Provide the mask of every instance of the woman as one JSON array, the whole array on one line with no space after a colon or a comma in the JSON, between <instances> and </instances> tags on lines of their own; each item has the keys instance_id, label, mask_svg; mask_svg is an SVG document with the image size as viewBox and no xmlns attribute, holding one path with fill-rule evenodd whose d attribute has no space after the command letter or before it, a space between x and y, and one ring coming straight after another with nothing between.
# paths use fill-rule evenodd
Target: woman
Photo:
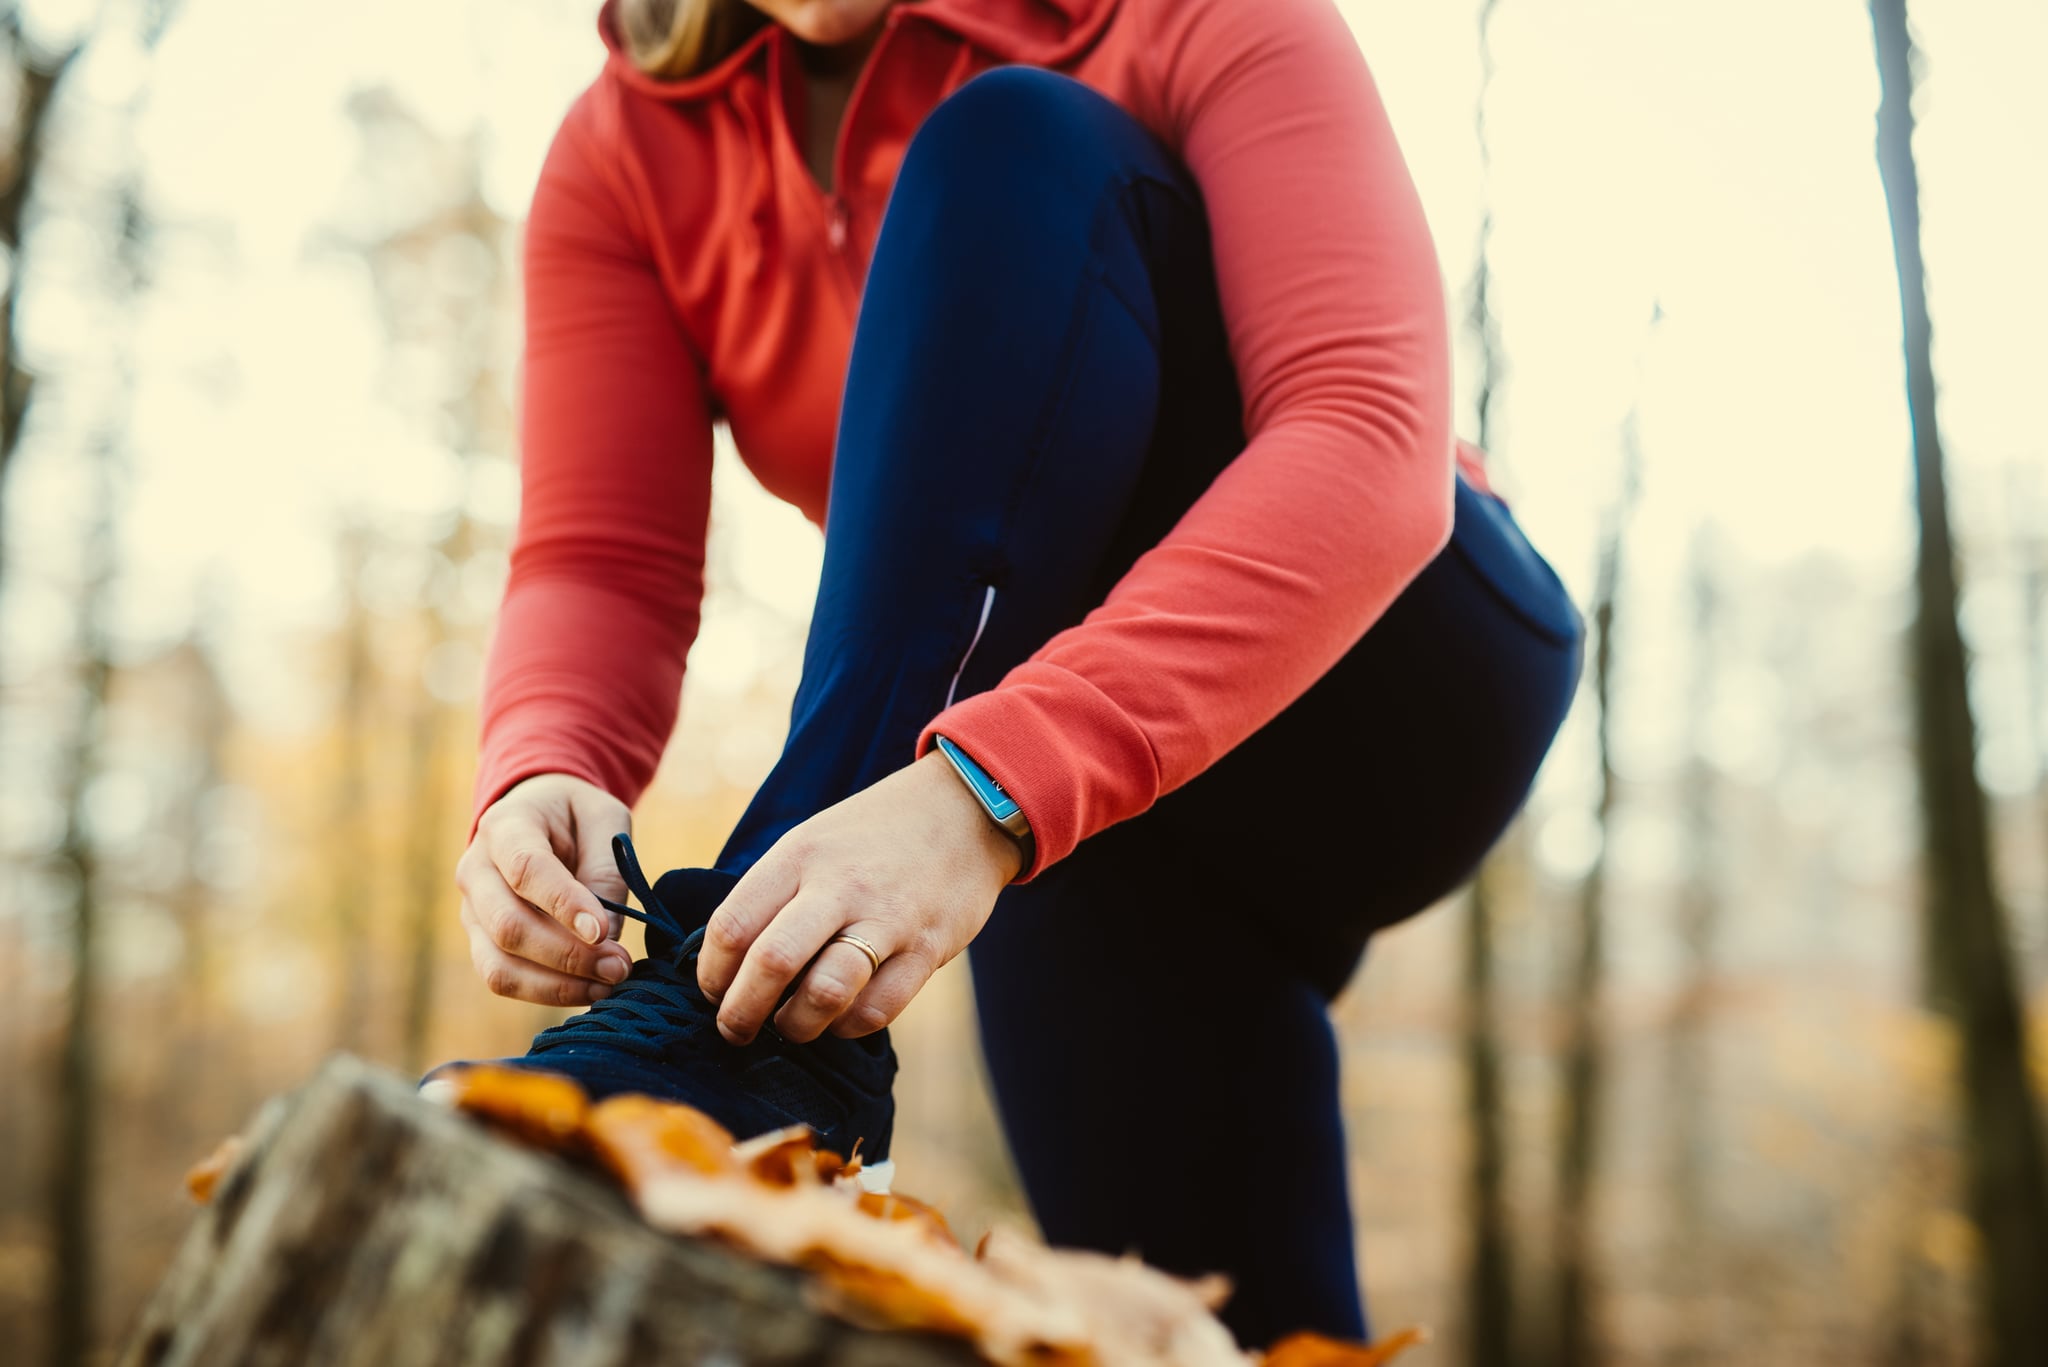
<instances>
[{"instance_id":1,"label":"woman","mask_svg":"<svg viewBox=\"0 0 2048 1367\"><path fill-rule=\"evenodd\" d=\"M882 1027L969 941L984 1047L1009 1144L1047 1237L1235 1279L1227 1320L1247 1344L1300 1328L1362 1336L1328 1004L1376 930L1453 890L1517 810L1576 686L1580 624L1559 584L1485 487L1477 453L1453 442L1445 298L1422 211L1362 59L1328 0L609 0L598 19L608 62L568 114L545 163L527 227L522 520L486 683L476 828L458 875L476 966L497 993L591 1009L540 1036L522 1064L570 1073L595 1092L646 1090L701 1104L740 1133L798 1120L885 1159L893 1062ZM620 841L670 732L700 596L713 420L724 419L760 481L827 529L823 576L786 749L712 870L676 870L649 888ZM629 883L649 918L649 957L634 965L614 940Z\"/></svg>"}]
</instances>

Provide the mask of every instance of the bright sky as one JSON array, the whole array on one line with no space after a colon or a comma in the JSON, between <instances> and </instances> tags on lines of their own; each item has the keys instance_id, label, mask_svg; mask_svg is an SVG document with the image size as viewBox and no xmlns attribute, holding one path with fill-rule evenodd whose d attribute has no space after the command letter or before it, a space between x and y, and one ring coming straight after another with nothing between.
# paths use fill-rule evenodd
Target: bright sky
<instances>
[{"instance_id":1,"label":"bright sky","mask_svg":"<svg viewBox=\"0 0 2048 1367\"><path fill-rule=\"evenodd\" d=\"M1741 557L1770 564L1825 551L1877 584L1898 582L1911 547L1896 287L1872 141L1877 92L1867 11L1855 0L1730 0L1714 7L1668 0L1502 0L1492 104L1495 297L1510 369L1496 445L1507 489L1535 539L1582 597L1590 585L1595 524L1615 485L1618 423L1638 403L1646 464L1632 588L1659 602L1672 591L1695 525L1712 520ZM336 612L333 534L342 507L425 519L451 496L454 465L379 398L388 360L361 267L309 243L336 215L361 148L343 105L351 88L387 84L438 130L485 130L488 192L506 214L520 215L555 121L600 61L592 0L188 0L155 62L137 150L156 212L184 232L166 257L140 339L139 451L128 519L124 622L143 637L182 630L202 579L212 575L230 606L232 673L254 715L284 722L311 715L291 632ZM2037 418L2048 285L2037 238L2048 211L2048 90L2034 77L2048 41L2048 8L2034 0L1917 0L1912 9L1926 50L1920 147L1944 424L1971 533L1996 539L2043 506L2013 503L2014 467L2048 467ZM1452 290L1463 293L1476 231L1479 181L1472 125L1478 71L1472 6L1345 0L1421 186ZM80 505L75 478L32 440L13 488L7 658L17 661L63 641L77 524L48 510ZM719 505L737 576L753 597L800 617L816 570L815 535L726 461ZM29 339L54 356L95 343L49 290L27 308ZM748 648L713 617L726 644L697 653L708 686L733 688ZM116 100L134 84L137 62L109 49L83 75L95 93ZM483 512L507 517L517 492L504 481L479 491ZM81 3L32 7L54 26Z\"/></svg>"}]
</instances>

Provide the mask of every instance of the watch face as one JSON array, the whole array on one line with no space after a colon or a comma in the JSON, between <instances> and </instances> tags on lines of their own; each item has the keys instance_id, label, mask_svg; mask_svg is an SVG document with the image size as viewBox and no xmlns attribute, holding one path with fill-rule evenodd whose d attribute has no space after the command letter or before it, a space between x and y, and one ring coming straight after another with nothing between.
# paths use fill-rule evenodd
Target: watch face
<instances>
[{"instance_id":1,"label":"watch face","mask_svg":"<svg viewBox=\"0 0 2048 1367\"><path fill-rule=\"evenodd\" d=\"M1019 806L987 772L960 748L944 736L935 737L936 743L968 784L993 819L1000 824L1019 812Z\"/></svg>"},{"instance_id":2,"label":"watch face","mask_svg":"<svg viewBox=\"0 0 2048 1367\"><path fill-rule=\"evenodd\" d=\"M1018 804L1008 796L1001 786L984 775L987 788L983 795L989 814L999 822L1005 821L1019 810Z\"/></svg>"}]
</instances>

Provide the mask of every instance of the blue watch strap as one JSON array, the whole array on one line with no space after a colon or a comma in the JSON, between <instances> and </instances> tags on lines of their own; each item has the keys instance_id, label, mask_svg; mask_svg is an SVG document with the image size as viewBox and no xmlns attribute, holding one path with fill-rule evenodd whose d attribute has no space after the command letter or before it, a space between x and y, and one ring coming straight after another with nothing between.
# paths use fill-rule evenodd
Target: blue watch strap
<instances>
[{"instance_id":1,"label":"blue watch strap","mask_svg":"<svg viewBox=\"0 0 2048 1367\"><path fill-rule=\"evenodd\" d=\"M1035 859L1035 843L1030 826L1019 805L972 757L944 735L934 736L935 744L992 820L1020 844L1024 857L1023 870L1028 872Z\"/></svg>"}]
</instances>

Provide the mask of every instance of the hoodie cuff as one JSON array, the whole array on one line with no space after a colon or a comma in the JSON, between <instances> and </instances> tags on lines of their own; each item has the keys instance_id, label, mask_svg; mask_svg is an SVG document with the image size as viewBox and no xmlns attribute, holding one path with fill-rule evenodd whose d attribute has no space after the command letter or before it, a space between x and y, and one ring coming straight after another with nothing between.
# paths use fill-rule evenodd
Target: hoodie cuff
<instances>
[{"instance_id":1,"label":"hoodie cuff","mask_svg":"<svg viewBox=\"0 0 2048 1367\"><path fill-rule=\"evenodd\" d=\"M917 758L931 750L936 735L943 734L964 750L1017 802L1031 826L1036 848L1036 861L1017 882L1027 882L1071 853L1088 836L1148 809L1159 795L1160 767L1148 738L1123 710L1087 680L1057 666L1033 662L1014 669L997 688L956 703L929 722L916 743Z\"/></svg>"},{"instance_id":2,"label":"hoodie cuff","mask_svg":"<svg viewBox=\"0 0 2048 1367\"><path fill-rule=\"evenodd\" d=\"M472 791L472 816L464 842L465 848L474 841L477 827L483 814L512 788L527 779L545 774L558 773L581 779L615 795L627 789L621 774L607 771L604 765L592 762L591 756L570 751L550 751L539 749L509 749L501 753L486 756L479 766ZM622 798L630 806L634 799Z\"/></svg>"}]
</instances>

